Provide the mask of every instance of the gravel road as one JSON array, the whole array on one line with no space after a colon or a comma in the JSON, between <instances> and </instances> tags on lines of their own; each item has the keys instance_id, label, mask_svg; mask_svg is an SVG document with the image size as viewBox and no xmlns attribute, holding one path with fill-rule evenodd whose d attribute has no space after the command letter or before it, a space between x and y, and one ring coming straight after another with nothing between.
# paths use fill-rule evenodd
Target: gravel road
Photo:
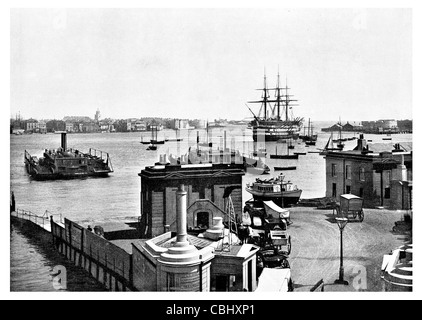
<instances>
[{"instance_id":1,"label":"gravel road","mask_svg":"<svg viewBox=\"0 0 422 320\"><path fill-rule=\"evenodd\" d=\"M292 238L292 250L289 259L295 291L309 291L314 284L323 278L325 285L325 291L383 291L383 282L380 277L380 271L383 255L400 246L410 240L409 235L392 233L392 228L395 222L403 219L403 212L375 209L364 209L365 217L364 222L349 222L343 231L344 277L349 282L349 286L339 285L334 285L334 280L338 279L340 260L340 232L332 214L332 210L320 210L313 208L296 207L290 209L292 224L288 227L288 231Z\"/></svg>"}]
</instances>

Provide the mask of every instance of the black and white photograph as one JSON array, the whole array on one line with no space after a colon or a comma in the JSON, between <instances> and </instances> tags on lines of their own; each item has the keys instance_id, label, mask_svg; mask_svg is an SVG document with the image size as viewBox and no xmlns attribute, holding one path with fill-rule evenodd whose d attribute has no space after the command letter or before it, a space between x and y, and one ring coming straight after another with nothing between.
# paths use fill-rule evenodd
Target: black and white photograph
<instances>
[{"instance_id":1,"label":"black and white photograph","mask_svg":"<svg viewBox=\"0 0 422 320\"><path fill-rule=\"evenodd\" d=\"M417 292L413 262L413 209L419 200L413 191L413 114L415 87L416 10L411 2L387 1L388 7L377 1L337 6L331 2L301 6L234 2L195 4L191 2L140 5L122 2L52 6L13 5L6 9L8 53L3 59L9 68L4 118L9 119L10 133L3 140L10 153L8 191L10 213L4 233L8 260L6 291L32 298L39 292L53 299L63 299L77 293L90 293L89 297L116 295L135 297L200 298L213 293L235 299L293 299L301 297L340 299L352 293L370 294L377 299L386 293L409 299ZM165 315L236 314L254 314L254 305L236 306L228 309L215 305L204 310L168 304Z\"/></svg>"}]
</instances>

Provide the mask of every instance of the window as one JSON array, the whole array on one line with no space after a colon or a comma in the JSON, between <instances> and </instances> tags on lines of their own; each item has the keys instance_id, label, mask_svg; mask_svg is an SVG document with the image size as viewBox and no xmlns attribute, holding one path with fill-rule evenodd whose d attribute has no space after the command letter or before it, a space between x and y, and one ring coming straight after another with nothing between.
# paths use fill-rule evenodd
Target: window
<instances>
[{"instance_id":1,"label":"window","mask_svg":"<svg viewBox=\"0 0 422 320\"><path fill-rule=\"evenodd\" d=\"M337 176L337 172L336 171L337 165L336 164L332 164L332 177L333 177Z\"/></svg>"},{"instance_id":2,"label":"window","mask_svg":"<svg viewBox=\"0 0 422 320\"><path fill-rule=\"evenodd\" d=\"M359 171L359 180L361 181L365 181L365 170L362 166Z\"/></svg>"},{"instance_id":3,"label":"window","mask_svg":"<svg viewBox=\"0 0 422 320\"><path fill-rule=\"evenodd\" d=\"M359 193L359 195L362 199L363 197L364 191L363 193L363 188L360 188Z\"/></svg>"},{"instance_id":4,"label":"window","mask_svg":"<svg viewBox=\"0 0 422 320\"><path fill-rule=\"evenodd\" d=\"M199 199L206 199L205 194L205 189L203 186L201 189L200 187L199 194Z\"/></svg>"},{"instance_id":5,"label":"window","mask_svg":"<svg viewBox=\"0 0 422 320\"><path fill-rule=\"evenodd\" d=\"M351 165L346 165L346 179L350 179L352 178L351 175Z\"/></svg>"},{"instance_id":6,"label":"window","mask_svg":"<svg viewBox=\"0 0 422 320\"><path fill-rule=\"evenodd\" d=\"M167 291L178 291L180 285L179 280L174 273L167 273Z\"/></svg>"},{"instance_id":7,"label":"window","mask_svg":"<svg viewBox=\"0 0 422 320\"><path fill-rule=\"evenodd\" d=\"M336 198L337 194L336 187L336 183L333 183L332 186L332 197Z\"/></svg>"},{"instance_id":8,"label":"window","mask_svg":"<svg viewBox=\"0 0 422 320\"><path fill-rule=\"evenodd\" d=\"M347 185L346 188L346 194L350 194L351 192L351 186Z\"/></svg>"}]
</instances>

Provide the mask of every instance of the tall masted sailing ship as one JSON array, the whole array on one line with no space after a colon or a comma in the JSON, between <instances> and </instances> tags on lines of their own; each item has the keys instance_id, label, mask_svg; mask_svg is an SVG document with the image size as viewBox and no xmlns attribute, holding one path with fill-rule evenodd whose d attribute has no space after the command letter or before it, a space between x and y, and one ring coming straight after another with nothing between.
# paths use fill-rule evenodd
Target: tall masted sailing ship
<instances>
[{"instance_id":1,"label":"tall masted sailing ship","mask_svg":"<svg viewBox=\"0 0 422 320\"><path fill-rule=\"evenodd\" d=\"M296 139L299 137L303 121L303 118L293 116L292 111L292 107L297 105L291 103L297 101L290 98L293 96L288 93L289 88L287 85L287 80L284 88L280 86L279 73L277 76L277 84L275 88L267 88L267 82L265 73L264 76L264 87L261 89L256 89L262 91L262 99L257 101L250 101L247 103L260 103L261 105L258 115L255 115L253 111L248 107L254 117L249 126L253 131L253 141L277 141L281 139ZM276 92L272 98L270 92Z\"/></svg>"}]
</instances>

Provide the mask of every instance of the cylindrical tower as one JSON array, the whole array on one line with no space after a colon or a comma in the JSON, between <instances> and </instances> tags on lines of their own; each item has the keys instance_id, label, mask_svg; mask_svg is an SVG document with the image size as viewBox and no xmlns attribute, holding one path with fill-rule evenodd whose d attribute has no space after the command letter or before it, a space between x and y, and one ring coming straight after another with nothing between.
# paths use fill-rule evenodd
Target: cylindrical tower
<instances>
[{"instance_id":1,"label":"cylindrical tower","mask_svg":"<svg viewBox=\"0 0 422 320\"><path fill-rule=\"evenodd\" d=\"M177 231L176 240L170 248L158 258L157 270L159 271L158 278L158 289L162 291L209 291L209 283L210 261L213 257L211 247L207 250L203 249L200 251L188 241L187 228L187 193L184 189L184 185L180 185L176 193L176 213Z\"/></svg>"}]
</instances>

